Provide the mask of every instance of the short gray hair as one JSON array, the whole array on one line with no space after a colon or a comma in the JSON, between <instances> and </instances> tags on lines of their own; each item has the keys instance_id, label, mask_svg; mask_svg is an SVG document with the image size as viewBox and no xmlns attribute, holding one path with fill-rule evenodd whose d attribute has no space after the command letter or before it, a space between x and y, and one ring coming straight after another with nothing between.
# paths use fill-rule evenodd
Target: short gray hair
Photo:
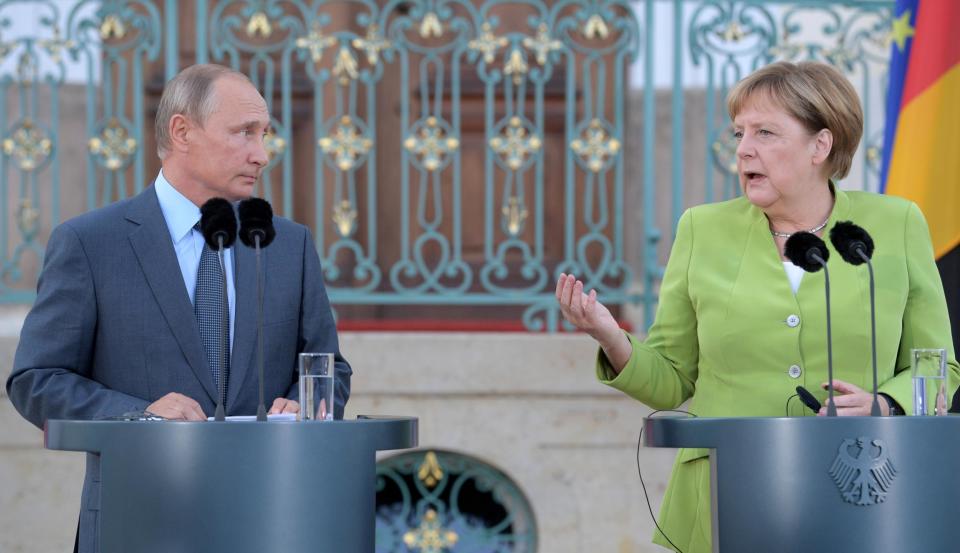
<instances>
[{"instance_id":1,"label":"short gray hair","mask_svg":"<svg viewBox=\"0 0 960 553\"><path fill-rule=\"evenodd\" d=\"M234 76L250 82L249 78L244 74L224 66L215 64L197 64L184 69L173 78L165 87L160 100L155 121L155 134L157 145L157 153L161 160L165 157L171 145L171 138L169 132L169 123L174 115L181 114L196 122L202 126L215 108L213 86L217 80L226 76Z\"/></svg>"}]
</instances>

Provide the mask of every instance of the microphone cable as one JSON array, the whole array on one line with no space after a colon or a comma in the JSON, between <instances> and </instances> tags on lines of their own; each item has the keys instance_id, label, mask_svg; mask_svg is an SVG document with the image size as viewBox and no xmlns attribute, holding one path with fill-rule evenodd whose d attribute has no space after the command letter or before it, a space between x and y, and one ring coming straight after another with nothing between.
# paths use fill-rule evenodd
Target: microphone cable
<instances>
[{"instance_id":1,"label":"microphone cable","mask_svg":"<svg viewBox=\"0 0 960 553\"><path fill-rule=\"evenodd\" d=\"M640 463L640 452L644 427L641 426L637 444L636 459L638 475L642 488L645 499L651 518L659 532L678 553L684 553L666 534L659 525L656 517L653 513L651 504L645 484L642 475ZM696 415L687 411L671 409L666 409L662 410L653 410L647 418L653 418L656 414L665 412L686 414L691 418L696 418Z\"/></svg>"}]
</instances>

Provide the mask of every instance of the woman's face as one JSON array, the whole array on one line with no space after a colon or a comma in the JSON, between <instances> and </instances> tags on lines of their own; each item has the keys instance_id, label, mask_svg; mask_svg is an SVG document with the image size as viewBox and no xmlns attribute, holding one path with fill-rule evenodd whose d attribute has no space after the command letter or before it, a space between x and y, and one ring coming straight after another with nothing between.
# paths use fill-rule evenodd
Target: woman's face
<instances>
[{"instance_id":1,"label":"woman's face","mask_svg":"<svg viewBox=\"0 0 960 553\"><path fill-rule=\"evenodd\" d=\"M829 154L832 138L827 130L811 134L802 123L773 102L763 97L753 97L747 101L734 120L734 131L738 144L736 152L738 173L742 190L750 202L765 211L789 204L824 184L823 165Z\"/></svg>"}]
</instances>

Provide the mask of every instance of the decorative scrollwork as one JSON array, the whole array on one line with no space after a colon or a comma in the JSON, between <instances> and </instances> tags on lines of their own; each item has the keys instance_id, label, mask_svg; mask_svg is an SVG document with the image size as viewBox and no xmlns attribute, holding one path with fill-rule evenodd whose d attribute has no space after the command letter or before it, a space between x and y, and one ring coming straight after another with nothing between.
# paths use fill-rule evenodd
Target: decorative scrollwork
<instances>
[{"instance_id":1,"label":"decorative scrollwork","mask_svg":"<svg viewBox=\"0 0 960 553\"><path fill-rule=\"evenodd\" d=\"M324 154L328 154L327 158L333 160L335 167L341 171L347 172L357 167L373 146L373 142L360 127L360 123L352 117L345 115L340 118L335 131L319 139L318 144Z\"/></svg>"},{"instance_id":2,"label":"decorative scrollwork","mask_svg":"<svg viewBox=\"0 0 960 553\"><path fill-rule=\"evenodd\" d=\"M102 166L111 171L115 171L124 167L129 163L137 148L137 140L131 136L126 127L116 118L111 118L100 130L99 134L88 140L88 150Z\"/></svg>"},{"instance_id":3,"label":"decorative scrollwork","mask_svg":"<svg viewBox=\"0 0 960 553\"><path fill-rule=\"evenodd\" d=\"M42 165L49 157L52 151L53 143L44 130L37 127L30 118L26 118L16 125L3 141L2 145L4 153L17 159L17 164L20 170L27 172L33 171Z\"/></svg>"}]
</instances>

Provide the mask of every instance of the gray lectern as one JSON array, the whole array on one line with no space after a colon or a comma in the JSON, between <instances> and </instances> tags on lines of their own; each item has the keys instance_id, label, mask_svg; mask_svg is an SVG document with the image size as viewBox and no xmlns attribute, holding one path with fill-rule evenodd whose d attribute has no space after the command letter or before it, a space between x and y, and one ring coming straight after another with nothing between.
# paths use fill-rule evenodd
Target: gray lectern
<instances>
[{"instance_id":1,"label":"gray lectern","mask_svg":"<svg viewBox=\"0 0 960 553\"><path fill-rule=\"evenodd\" d=\"M373 553L375 525L375 452L416 446L418 426L416 418L360 418L348 421L312 422L172 422L48 421L44 435L47 449L85 451L101 455L100 549L101 553L242 552L290 551L300 553Z\"/></svg>"},{"instance_id":2,"label":"gray lectern","mask_svg":"<svg viewBox=\"0 0 960 553\"><path fill-rule=\"evenodd\" d=\"M811 552L865 551L899 553L960 551L960 511L954 507L960 487L960 417L839 417L707 419L666 417L646 419L644 432L646 446L711 448L714 550L724 553Z\"/></svg>"}]
</instances>

